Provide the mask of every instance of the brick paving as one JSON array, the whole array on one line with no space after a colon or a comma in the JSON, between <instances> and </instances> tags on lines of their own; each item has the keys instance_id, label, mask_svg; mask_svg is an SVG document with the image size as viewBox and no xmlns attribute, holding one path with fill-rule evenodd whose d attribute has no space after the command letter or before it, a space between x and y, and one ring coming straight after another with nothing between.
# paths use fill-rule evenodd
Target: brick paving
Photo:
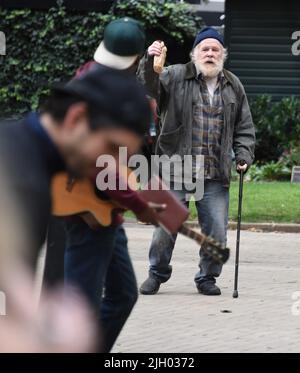
<instances>
[{"instance_id":1,"label":"brick paving","mask_svg":"<svg viewBox=\"0 0 300 373\"><path fill-rule=\"evenodd\" d=\"M153 296L140 295L138 302L120 336L112 352L184 352L300 352L300 316L295 315L300 312L300 233L262 233L241 231L241 245L239 287L239 299L232 299L234 269L235 231L229 231L228 244L232 249L231 259L225 265L218 283L222 291L222 295L218 297L208 297L197 293L193 280L198 264L198 247L193 241L182 236L178 237L172 262L173 274L169 282L163 284L159 293ZM144 226L136 224L126 224L126 229L129 239L129 246L139 285L147 277L148 263L148 250L153 230L152 226ZM298 298L299 307L291 297L294 292ZM297 312L292 313L292 307Z\"/></svg>"}]
</instances>

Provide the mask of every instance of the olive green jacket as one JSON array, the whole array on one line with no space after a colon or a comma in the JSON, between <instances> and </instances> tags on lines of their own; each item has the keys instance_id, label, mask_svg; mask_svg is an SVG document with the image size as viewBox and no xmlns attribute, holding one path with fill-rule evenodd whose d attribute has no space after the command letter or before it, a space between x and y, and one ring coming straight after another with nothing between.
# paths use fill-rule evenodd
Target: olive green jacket
<instances>
[{"instance_id":1,"label":"olive green jacket","mask_svg":"<svg viewBox=\"0 0 300 373\"><path fill-rule=\"evenodd\" d=\"M192 130L194 109L199 98L199 83L196 68L193 62L185 64L172 65L164 69L160 76L153 71L153 58L146 54L140 62L138 73L138 78L146 87L149 94L157 100L160 116L160 132L157 143L156 153L171 156L177 153L181 156L190 155L192 150ZM224 186L229 186L232 166L232 148L235 154L236 162L243 160L250 166L254 159L255 137L255 130L248 102L242 83L234 74L224 69L224 78L221 89L222 100L224 107L224 126L222 131L220 164L222 181Z\"/></svg>"}]
</instances>

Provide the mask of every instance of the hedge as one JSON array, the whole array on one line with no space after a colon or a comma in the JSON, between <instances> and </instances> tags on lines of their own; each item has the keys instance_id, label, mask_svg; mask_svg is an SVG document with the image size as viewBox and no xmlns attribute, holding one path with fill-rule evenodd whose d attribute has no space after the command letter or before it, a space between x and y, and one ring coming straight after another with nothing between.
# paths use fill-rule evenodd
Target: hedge
<instances>
[{"instance_id":1,"label":"hedge","mask_svg":"<svg viewBox=\"0 0 300 373\"><path fill-rule=\"evenodd\" d=\"M170 46L170 63L174 57L174 53L178 52L187 58L194 36L203 25L201 18L195 15L187 4L164 0L119 0L113 5L108 13L67 11L62 0L57 2L57 6L47 11L29 10L31 9L14 10L0 9L1 29L6 35L6 56L0 56L1 67L0 72L0 117L19 117L26 112L38 107L40 98L43 99L48 94L50 85L55 82L69 79L80 65L92 58L94 51L102 38L104 28L111 20L127 15L140 20L146 29L148 44L159 37L167 42ZM181 53L181 49L185 49L185 53Z\"/></svg>"},{"instance_id":2,"label":"hedge","mask_svg":"<svg viewBox=\"0 0 300 373\"><path fill-rule=\"evenodd\" d=\"M274 161L277 162L284 153L296 150L300 148L300 100L292 96L283 98L283 99L277 102L272 101L272 97L269 95L261 95L250 101L250 105L254 123L256 127L256 135L257 137L255 155L257 163L263 164Z\"/></svg>"}]
</instances>

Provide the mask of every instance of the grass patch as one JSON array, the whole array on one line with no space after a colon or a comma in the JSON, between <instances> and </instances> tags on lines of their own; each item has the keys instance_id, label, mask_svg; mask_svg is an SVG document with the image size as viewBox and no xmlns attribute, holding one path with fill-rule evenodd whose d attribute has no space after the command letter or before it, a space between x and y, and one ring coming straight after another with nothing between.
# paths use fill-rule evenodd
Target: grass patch
<instances>
[{"instance_id":1,"label":"grass patch","mask_svg":"<svg viewBox=\"0 0 300 373\"><path fill-rule=\"evenodd\" d=\"M244 222L263 222L286 223L300 223L300 184L293 184L289 182L244 182L243 195L242 220ZM237 220L239 182L232 182L230 189L230 196L229 219L235 221ZM192 202L190 207L191 213L191 218L196 219L197 217L196 208L194 202Z\"/></svg>"},{"instance_id":2,"label":"grass patch","mask_svg":"<svg viewBox=\"0 0 300 373\"><path fill-rule=\"evenodd\" d=\"M244 182L243 198L242 221L245 222L263 222L286 223L300 223L300 184L293 184L289 182ZM238 199L239 187L239 183L235 181L231 183L230 192L230 196L229 219L233 221L237 220ZM191 219L197 219L195 203L192 201L190 205ZM133 212L127 212L125 216L130 217L134 217Z\"/></svg>"}]
</instances>

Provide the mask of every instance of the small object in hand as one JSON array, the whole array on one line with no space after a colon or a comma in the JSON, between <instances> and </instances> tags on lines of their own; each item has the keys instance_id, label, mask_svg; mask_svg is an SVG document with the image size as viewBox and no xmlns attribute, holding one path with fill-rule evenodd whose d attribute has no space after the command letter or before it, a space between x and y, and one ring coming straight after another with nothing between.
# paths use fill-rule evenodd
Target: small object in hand
<instances>
[{"instance_id":1,"label":"small object in hand","mask_svg":"<svg viewBox=\"0 0 300 373\"><path fill-rule=\"evenodd\" d=\"M154 56L154 59L153 68L156 73L160 74L163 70L166 58L167 48L164 44L164 42L161 42L162 52L160 56Z\"/></svg>"},{"instance_id":2,"label":"small object in hand","mask_svg":"<svg viewBox=\"0 0 300 373\"><path fill-rule=\"evenodd\" d=\"M151 225L153 224L149 222L145 222L138 220L137 223L141 225Z\"/></svg>"}]
</instances>

